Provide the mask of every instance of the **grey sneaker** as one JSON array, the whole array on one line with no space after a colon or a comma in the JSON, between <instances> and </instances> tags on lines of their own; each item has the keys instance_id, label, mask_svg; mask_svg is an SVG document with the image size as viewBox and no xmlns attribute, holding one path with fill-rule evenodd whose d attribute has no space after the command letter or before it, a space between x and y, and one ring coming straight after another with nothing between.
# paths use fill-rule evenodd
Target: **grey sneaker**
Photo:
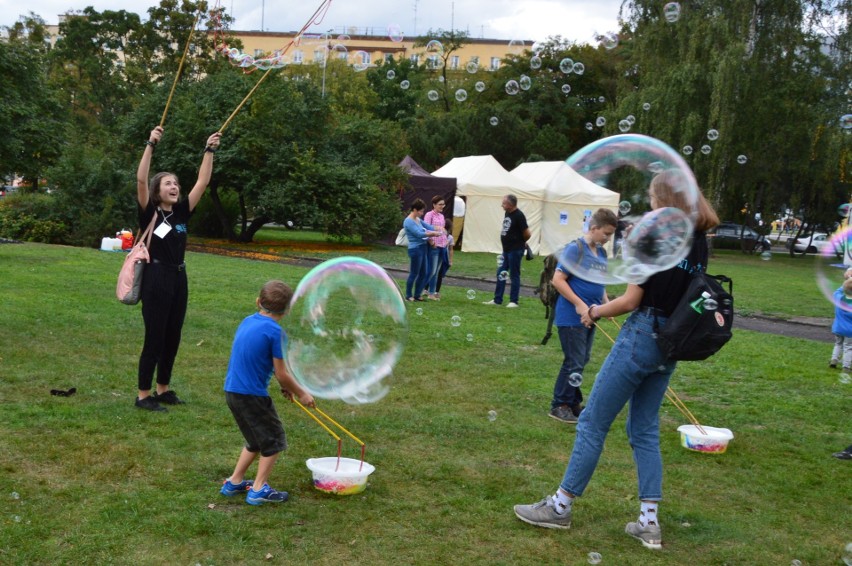
<instances>
[{"instance_id":1,"label":"grey sneaker","mask_svg":"<svg viewBox=\"0 0 852 566\"><path fill-rule=\"evenodd\" d=\"M553 501L551 496L547 496L541 501L531 505L514 505L514 512L519 519L530 524L546 528L555 528L566 529L570 528L572 513L570 509L561 515L557 513L553 505Z\"/></svg>"},{"instance_id":2,"label":"grey sneaker","mask_svg":"<svg viewBox=\"0 0 852 566\"><path fill-rule=\"evenodd\" d=\"M631 522L626 524L625 532L631 536L641 541L646 548L653 549L661 549L661 530L659 526L655 525L649 525L643 528L639 522Z\"/></svg>"},{"instance_id":3,"label":"grey sneaker","mask_svg":"<svg viewBox=\"0 0 852 566\"><path fill-rule=\"evenodd\" d=\"M578 422L578 418L569 406L565 405L560 405L550 410L549 415L550 417L562 422L570 424L575 424Z\"/></svg>"},{"instance_id":4,"label":"grey sneaker","mask_svg":"<svg viewBox=\"0 0 852 566\"><path fill-rule=\"evenodd\" d=\"M489 301L485 301L481 304L488 305L498 305L501 303L496 303L493 299Z\"/></svg>"},{"instance_id":5,"label":"grey sneaker","mask_svg":"<svg viewBox=\"0 0 852 566\"><path fill-rule=\"evenodd\" d=\"M518 303L512 302L510 302L507 306L507 308L517 308L519 307Z\"/></svg>"}]
</instances>

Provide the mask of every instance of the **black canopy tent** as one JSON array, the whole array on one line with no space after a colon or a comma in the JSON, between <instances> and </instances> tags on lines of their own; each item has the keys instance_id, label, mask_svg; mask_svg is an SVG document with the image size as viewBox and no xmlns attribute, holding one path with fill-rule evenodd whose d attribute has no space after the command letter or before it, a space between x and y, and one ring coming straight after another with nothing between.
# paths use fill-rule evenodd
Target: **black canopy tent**
<instances>
[{"instance_id":1,"label":"black canopy tent","mask_svg":"<svg viewBox=\"0 0 852 566\"><path fill-rule=\"evenodd\" d=\"M453 214L454 199L456 191L456 178L438 177L432 175L415 162L410 156L406 156L398 165L409 174L409 187L400 192L401 205L403 212L408 213L411 205L415 199L420 198L426 203L426 212L432 210L432 198L437 195L443 198L446 204L443 212L446 219L452 220Z\"/></svg>"}]
</instances>

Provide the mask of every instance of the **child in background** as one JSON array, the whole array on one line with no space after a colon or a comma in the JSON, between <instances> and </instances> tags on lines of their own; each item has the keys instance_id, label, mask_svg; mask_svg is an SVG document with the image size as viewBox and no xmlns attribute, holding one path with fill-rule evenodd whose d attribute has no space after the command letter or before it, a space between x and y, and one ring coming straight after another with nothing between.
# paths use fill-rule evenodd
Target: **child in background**
<instances>
[{"instance_id":1,"label":"child in background","mask_svg":"<svg viewBox=\"0 0 852 566\"><path fill-rule=\"evenodd\" d=\"M557 327L564 356L555 384L549 417L567 423L577 423L582 407L583 396L576 375L581 380L584 369L590 358L594 338L595 326L587 328L581 323L581 315L587 312L591 306L605 303L607 299L604 285L585 280L570 273L560 264L554 273L552 281L554 287L558 292L554 322ZM610 210L601 208L590 217L588 230L584 236L566 246L564 256L570 262L578 265L586 274L594 271L607 272L607 257L603 247L615 233L618 221L616 215Z\"/></svg>"},{"instance_id":2,"label":"child in background","mask_svg":"<svg viewBox=\"0 0 852 566\"><path fill-rule=\"evenodd\" d=\"M314 406L314 398L300 386L286 368L283 355L286 335L279 323L286 313L293 294L292 289L281 281L273 280L263 286L256 301L258 312L244 319L236 331L224 386L226 401L246 442L231 477L225 481L219 493L228 496L246 493L246 502L252 505L259 505L269 502L282 502L288 499L288 492L279 492L269 486L267 481L278 455L287 448L285 431L267 390L273 372L284 395L290 399L295 395L303 405ZM260 453L256 480L245 480L245 473Z\"/></svg>"},{"instance_id":3,"label":"child in background","mask_svg":"<svg viewBox=\"0 0 852 566\"><path fill-rule=\"evenodd\" d=\"M833 348L830 364L830 368L836 368L842 354L842 367L844 372L852 372L852 277L848 276L852 274L852 270L846 270L845 279L841 287L834 292L835 316L832 326L832 331L835 336L835 344Z\"/></svg>"},{"instance_id":4,"label":"child in background","mask_svg":"<svg viewBox=\"0 0 852 566\"><path fill-rule=\"evenodd\" d=\"M438 277L436 287L436 293L440 298L440 292L443 279L448 269L452 266L453 256L454 239L452 233L452 220L447 219L445 222L445 227L447 234L447 246L443 248L442 257L442 263L438 273Z\"/></svg>"}]
</instances>

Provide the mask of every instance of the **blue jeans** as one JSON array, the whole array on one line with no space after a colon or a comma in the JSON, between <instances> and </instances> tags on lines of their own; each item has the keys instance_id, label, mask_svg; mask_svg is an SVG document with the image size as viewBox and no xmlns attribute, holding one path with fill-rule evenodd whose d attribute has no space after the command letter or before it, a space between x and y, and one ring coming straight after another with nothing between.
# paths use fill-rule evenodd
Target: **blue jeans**
<instances>
[{"instance_id":1,"label":"blue jeans","mask_svg":"<svg viewBox=\"0 0 852 566\"><path fill-rule=\"evenodd\" d=\"M659 409L677 362L667 360L657 347L654 336L654 316L636 311L630 316L622 328L614 345L597 376L584 411L580 415L572 454L560 486L565 491L575 496L582 495L596 467L607 435L612 423L623 407L630 402L626 428L637 470L640 500L658 501L662 499L662 460L659 444ZM660 325L666 321L663 317L659 317Z\"/></svg>"},{"instance_id":2,"label":"blue jeans","mask_svg":"<svg viewBox=\"0 0 852 566\"><path fill-rule=\"evenodd\" d=\"M569 376L574 373L583 374L583 370L590 359L595 331L595 327L587 328L583 326L557 327L564 357L555 383L551 409L561 405L575 406L581 404L583 397L580 388L570 385Z\"/></svg>"},{"instance_id":3,"label":"blue jeans","mask_svg":"<svg viewBox=\"0 0 852 566\"><path fill-rule=\"evenodd\" d=\"M429 246L428 251L428 275L427 280L428 290L430 294L435 294L437 283L439 273L442 265L443 255L445 255L446 250L445 248L433 247ZM443 249L444 254L441 253Z\"/></svg>"},{"instance_id":4,"label":"blue jeans","mask_svg":"<svg viewBox=\"0 0 852 566\"><path fill-rule=\"evenodd\" d=\"M419 299L425 286L427 275L426 271L427 265L427 245L420 245L414 248L408 247L408 254L410 261L409 273L406 284L406 299L413 298ZM412 295L412 286L414 291Z\"/></svg>"},{"instance_id":5,"label":"blue jeans","mask_svg":"<svg viewBox=\"0 0 852 566\"><path fill-rule=\"evenodd\" d=\"M510 298L510 302L517 304L519 300L520 288L520 279L521 263L526 249L521 249L508 252L503 251L503 261L497 272L497 282L493 301L497 304L502 304L506 285L505 279L501 280L500 273L504 271L508 271L511 284Z\"/></svg>"}]
</instances>

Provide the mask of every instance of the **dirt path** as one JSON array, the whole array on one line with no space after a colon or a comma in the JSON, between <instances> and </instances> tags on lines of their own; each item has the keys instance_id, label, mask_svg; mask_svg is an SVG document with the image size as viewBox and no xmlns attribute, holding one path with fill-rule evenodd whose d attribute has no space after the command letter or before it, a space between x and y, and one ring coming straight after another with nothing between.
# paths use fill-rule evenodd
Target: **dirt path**
<instances>
[{"instance_id":1,"label":"dirt path","mask_svg":"<svg viewBox=\"0 0 852 566\"><path fill-rule=\"evenodd\" d=\"M737 315L734 320L734 328L742 329L821 342L832 343L834 339L830 329L831 319L801 317L793 320L788 320L757 315L749 316ZM224 246L189 244L187 248L190 251L222 255L311 267L321 262L319 259L288 257L275 253L235 250ZM451 276L444 279L445 284L473 289L479 292L492 292L495 284L494 280L465 277ZM535 308L543 308L533 296L535 289L531 286L522 286L521 294L528 301L534 301ZM396 279L404 279L408 272L401 269L386 269Z\"/></svg>"}]
</instances>

